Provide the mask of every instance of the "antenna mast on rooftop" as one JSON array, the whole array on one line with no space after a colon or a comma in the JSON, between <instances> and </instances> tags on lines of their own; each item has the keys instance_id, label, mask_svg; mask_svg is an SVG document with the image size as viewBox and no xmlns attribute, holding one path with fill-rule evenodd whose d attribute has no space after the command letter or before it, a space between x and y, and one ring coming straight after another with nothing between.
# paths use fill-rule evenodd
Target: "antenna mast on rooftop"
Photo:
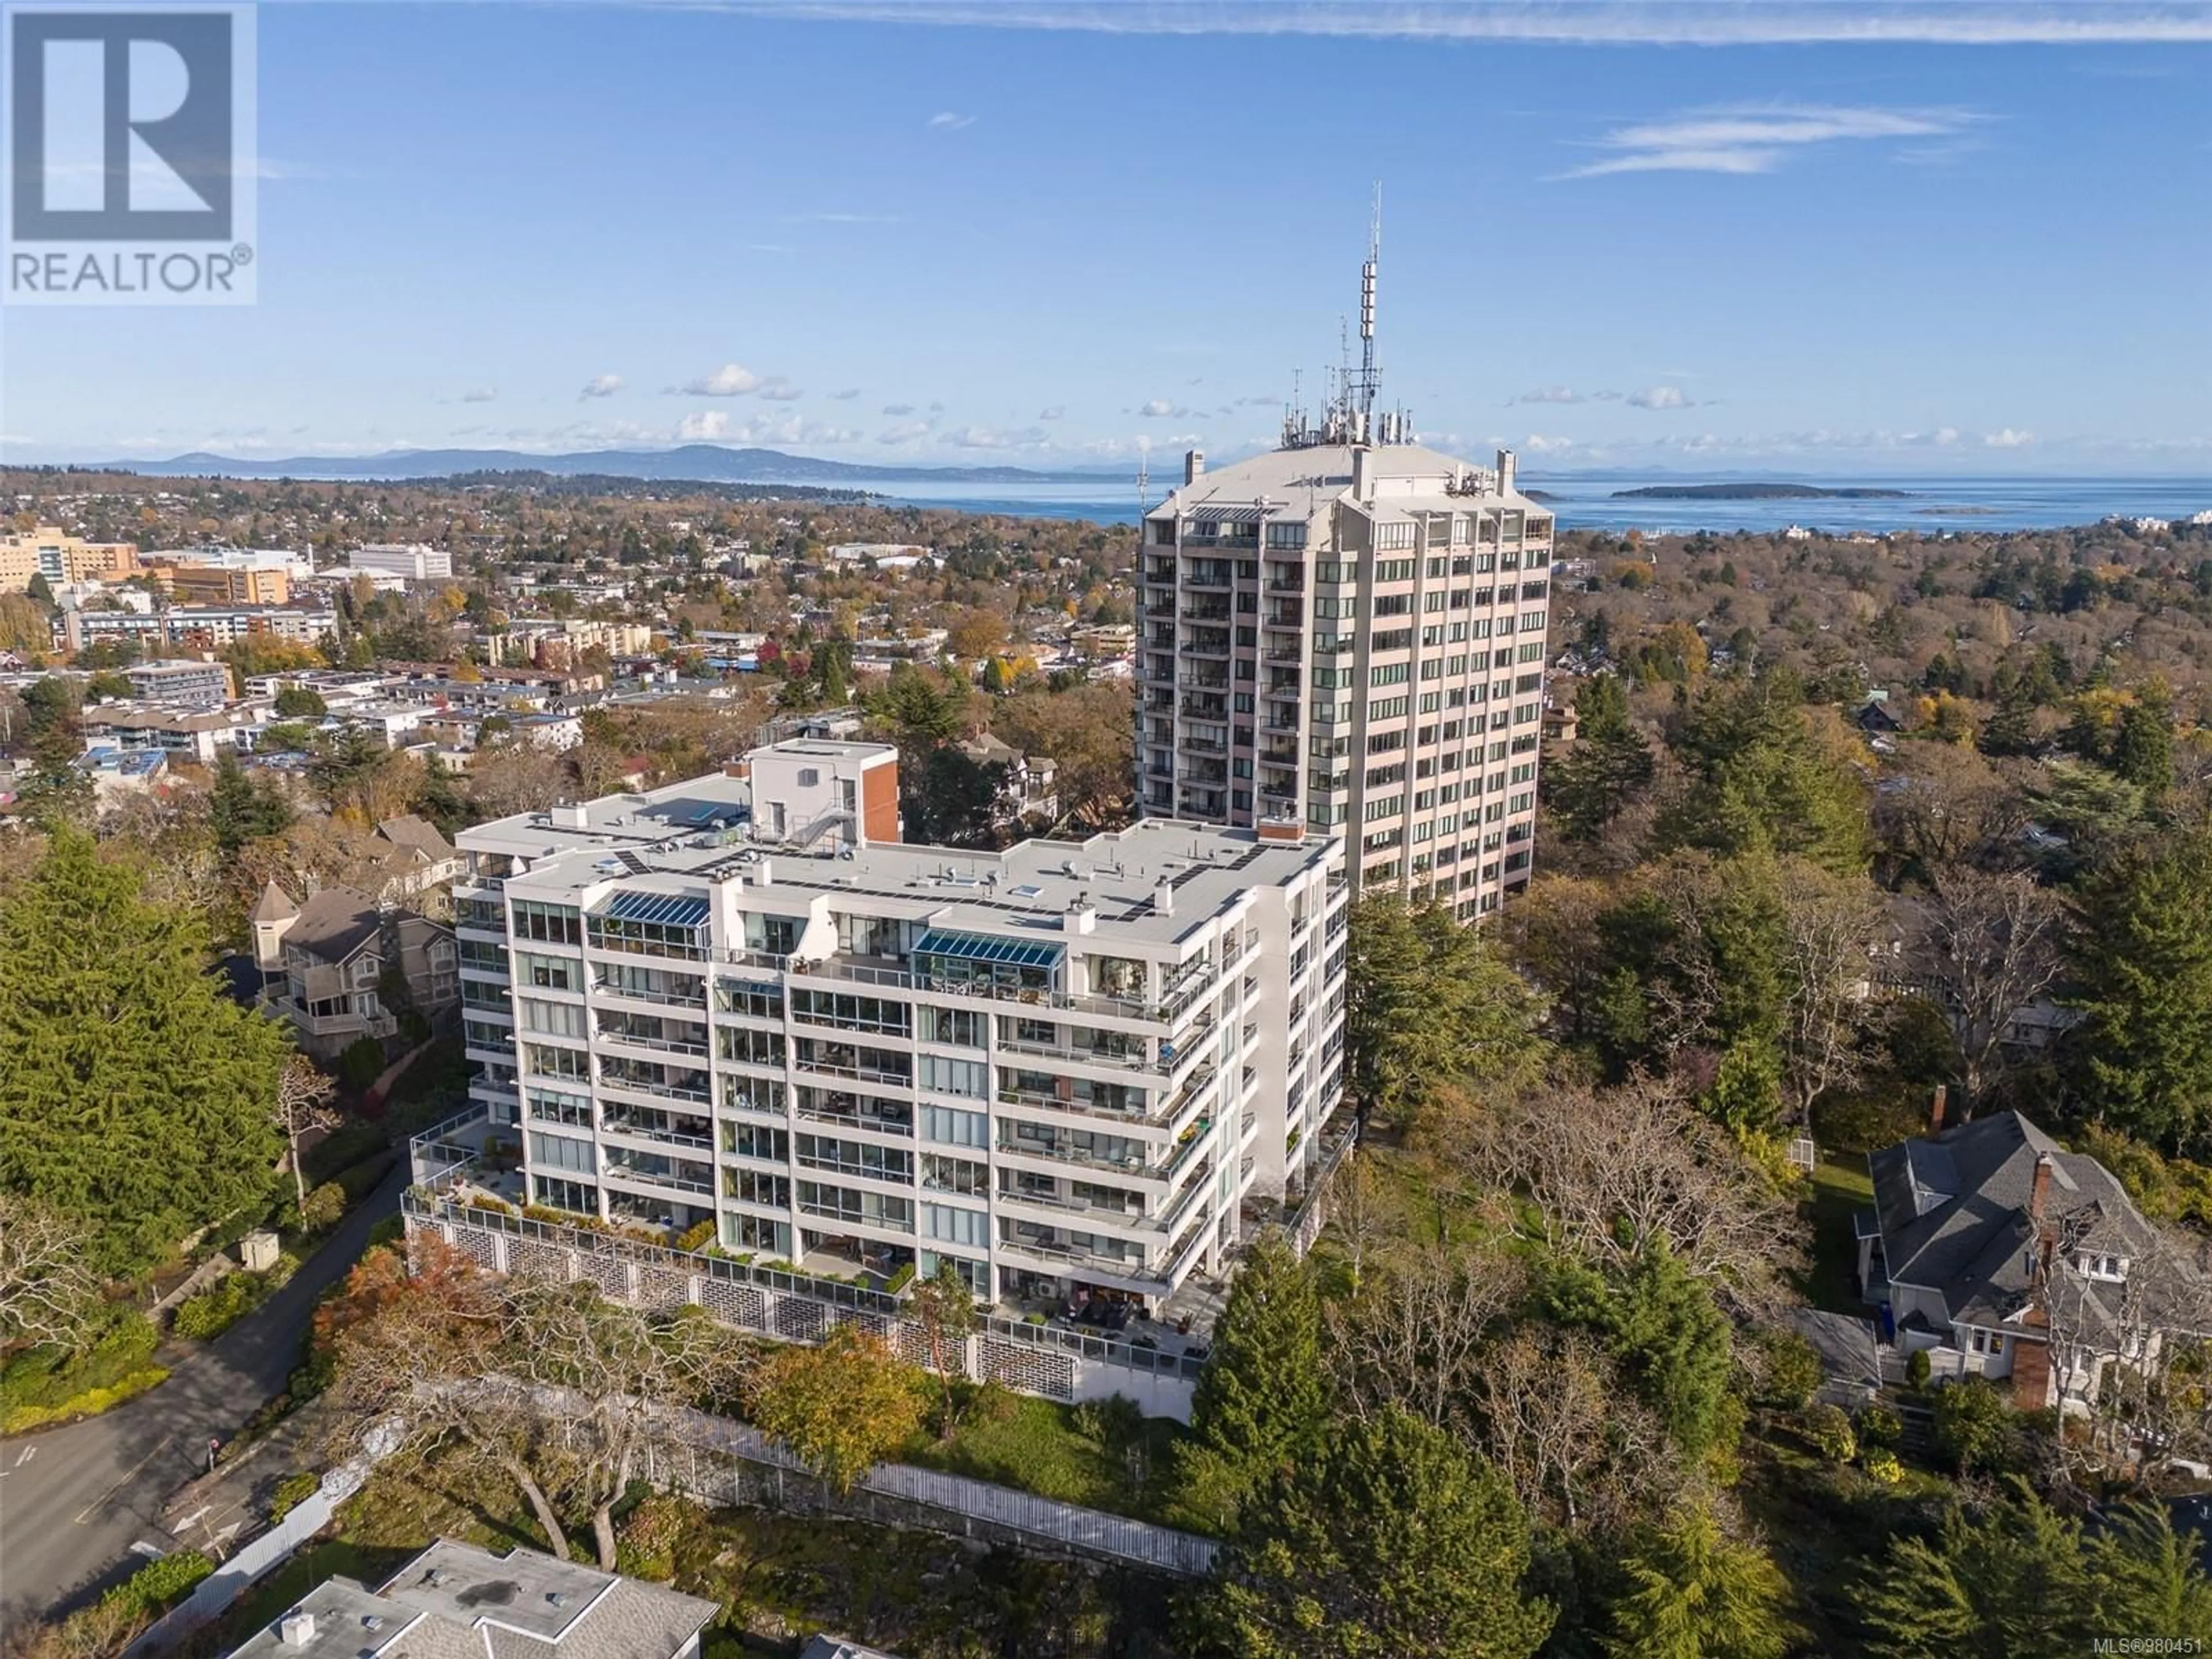
<instances>
[{"instance_id":1,"label":"antenna mast on rooftop","mask_svg":"<svg viewBox=\"0 0 2212 1659\"><path fill-rule=\"evenodd\" d=\"M1358 432L1363 441L1372 441L1372 416L1379 381L1376 354L1376 305L1381 229L1382 191L1379 180L1375 186L1369 254L1362 267L1359 333L1362 343L1360 370L1347 390L1346 410L1356 417Z\"/></svg>"}]
</instances>

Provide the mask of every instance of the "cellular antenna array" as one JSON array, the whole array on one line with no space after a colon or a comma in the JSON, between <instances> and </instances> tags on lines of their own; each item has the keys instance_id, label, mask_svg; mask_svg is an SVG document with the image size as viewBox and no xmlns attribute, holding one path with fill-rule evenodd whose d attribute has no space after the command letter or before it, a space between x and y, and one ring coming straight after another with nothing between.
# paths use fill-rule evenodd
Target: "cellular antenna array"
<instances>
[{"instance_id":1,"label":"cellular antenna array","mask_svg":"<svg viewBox=\"0 0 2212 1659\"><path fill-rule=\"evenodd\" d=\"M1310 420L1296 394L1285 416L1281 447L1287 449L1333 446L1407 443L1412 441L1410 417L1405 410L1376 411L1379 382L1376 328L1382 216L1382 188L1379 181L1375 188L1368 253L1361 269L1359 313L1360 356L1358 368L1352 366L1347 340L1344 343L1344 365L1332 375L1323 371L1331 386L1318 424Z\"/></svg>"}]
</instances>

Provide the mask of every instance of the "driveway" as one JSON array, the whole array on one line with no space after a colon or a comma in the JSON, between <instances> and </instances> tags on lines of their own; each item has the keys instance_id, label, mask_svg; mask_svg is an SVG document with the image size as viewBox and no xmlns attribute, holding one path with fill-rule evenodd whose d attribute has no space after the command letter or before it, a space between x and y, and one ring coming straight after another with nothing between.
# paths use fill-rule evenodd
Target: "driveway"
<instances>
[{"instance_id":1,"label":"driveway","mask_svg":"<svg viewBox=\"0 0 2212 1659\"><path fill-rule=\"evenodd\" d=\"M396 1212L407 1178L403 1164L339 1227L284 1288L216 1340L177 1364L167 1382L104 1415L0 1444L0 1631L22 1620L70 1609L140 1564L132 1545L143 1541L166 1550L173 1541L158 1525L164 1502L182 1484L206 1470L208 1440L230 1437L262 1404L281 1391L297 1363L315 1300L358 1261L374 1221Z\"/></svg>"}]
</instances>

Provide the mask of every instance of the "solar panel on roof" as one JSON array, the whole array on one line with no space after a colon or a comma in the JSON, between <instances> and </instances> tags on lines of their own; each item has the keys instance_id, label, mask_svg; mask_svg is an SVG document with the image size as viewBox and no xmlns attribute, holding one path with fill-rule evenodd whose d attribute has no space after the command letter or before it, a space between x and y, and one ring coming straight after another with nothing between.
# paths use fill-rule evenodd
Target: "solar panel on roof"
<instances>
[{"instance_id":1,"label":"solar panel on roof","mask_svg":"<svg viewBox=\"0 0 2212 1659\"><path fill-rule=\"evenodd\" d=\"M670 926L695 927L705 924L711 907L703 898L639 892L623 892L616 895L600 914L610 918Z\"/></svg>"},{"instance_id":2,"label":"solar panel on roof","mask_svg":"<svg viewBox=\"0 0 2212 1659\"><path fill-rule=\"evenodd\" d=\"M925 933L914 948L915 954L932 954L983 963L1024 967L1055 967L1065 958L1065 946L933 929Z\"/></svg>"}]
</instances>

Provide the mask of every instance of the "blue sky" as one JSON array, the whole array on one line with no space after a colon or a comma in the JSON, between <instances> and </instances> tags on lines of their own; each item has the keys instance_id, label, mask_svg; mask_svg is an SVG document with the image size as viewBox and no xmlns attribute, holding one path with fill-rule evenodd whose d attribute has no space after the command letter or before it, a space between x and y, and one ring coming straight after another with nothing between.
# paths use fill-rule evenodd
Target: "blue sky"
<instances>
[{"instance_id":1,"label":"blue sky","mask_svg":"<svg viewBox=\"0 0 2212 1659\"><path fill-rule=\"evenodd\" d=\"M260 13L260 303L248 309L14 310L0 324L0 435L17 461L218 452L264 456L448 446L564 449L709 439L860 460L1121 466L1142 447L1231 454L1271 442L1295 371L1312 403L1355 293L1373 182L1385 190L1380 330L1385 399L1407 404L1424 438L1473 453L1508 441L1532 465L1812 471L2212 471L2212 7L1901 4L1389 6L822 3L805 5L264 4Z\"/></svg>"}]
</instances>

